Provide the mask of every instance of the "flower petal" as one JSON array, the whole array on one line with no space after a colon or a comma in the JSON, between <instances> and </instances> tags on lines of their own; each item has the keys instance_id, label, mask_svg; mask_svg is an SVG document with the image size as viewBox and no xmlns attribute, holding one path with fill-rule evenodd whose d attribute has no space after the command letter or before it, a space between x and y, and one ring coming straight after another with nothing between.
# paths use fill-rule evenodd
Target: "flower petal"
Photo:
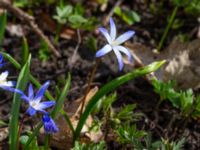
<instances>
[{"instance_id":1,"label":"flower petal","mask_svg":"<svg viewBox=\"0 0 200 150\"><path fill-rule=\"evenodd\" d=\"M6 63L1 63L0 66L1 69L5 64Z\"/></svg>"},{"instance_id":2,"label":"flower petal","mask_svg":"<svg viewBox=\"0 0 200 150\"><path fill-rule=\"evenodd\" d=\"M122 56L119 51L118 49L115 48L117 47L113 47L114 52L117 58L119 67L119 71L121 71L123 68L123 61Z\"/></svg>"},{"instance_id":3,"label":"flower petal","mask_svg":"<svg viewBox=\"0 0 200 150\"><path fill-rule=\"evenodd\" d=\"M12 87L16 85L16 82L14 81L8 81L3 84L3 85L7 86Z\"/></svg>"},{"instance_id":4,"label":"flower petal","mask_svg":"<svg viewBox=\"0 0 200 150\"><path fill-rule=\"evenodd\" d=\"M28 103L32 100L33 99L31 99L25 95L23 94L21 97L21 99Z\"/></svg>"},{"instance_id":5,"label":"flower petal","mask_svg":"<svg viewBox=\"0 0 200 150\"><path fill-rule=\"evenodd\" d=\"M29 84L28 93L28 97L31 99L33 99L34 95L33 87L32 84Z\"/></svg>"},{"instance_id":6,"label":"flower petal","mask_svg":"<svg viewBox=\"0 0 200 150\"><path fill-rule=\"evenodd\" d=\"M55 133L59 131L59 130L55 123L51 117L49 115L45 114L46 115L43 115L42 119L44 127L45 133L48 134Z\"/></svg>"},{"instance_id":7,"label":"flower petal","mask_svg":"<svg viewBox=\"0 0 200 150\"><path fill-rule=\"evenodd\" d=\"M47 102L42 102L37 105L37 110L39 110L43 111L43 110L52 106L55 105L55 101L45 101Z\"/></svg>"},{"instance_id":8,"label":"flower petal","mask_svg":"<svg viewBox=\"0 0 200 150\"><path fill-rule=\"evenodd\" d=\"M36 111L35 109L30 106L27 110L26 113L27 113L31 116L35 115Z\"/></svg>"},{"instance_id":9,"label":"flower petal","mask_svg":"<svg viewBox=\"0 0 200 150\"><path fill-rule=\"evenodd\" d=\"M44 94L50 83L50 81L47 81L47 83L46 81L38 91L36 94L36 95L34 99L35 101L40 102L40 101L44 95Z\"/></svg>"},{"instance_id":10,"label":"flower petal","mask_svg":"<svg viewBox=\"0 0 200 150\"><path fill-rule=\"evenodd\" d=\"M114 39L115 41L116 35L116 27L114 22L111 16L110 21L110 34L112 42Z\"/></svg>"},{"instance_id":11,"label":"flower petal","mask_svg":"<svg viewBox=\"0 0 200 150\"><path fill-rule=\"evenodd\" d=\"M104 36L106 38L108 43L111 44L111 38L107 30L108 29L103 28L99 28L99 30Z\"/></svg>"},{"instance_id":12,"label":"flower petal","mask_svg":"<svg viewBox=\"0 0 200 150\"><path fill-rule=\"evenodd\" d=\"M1 73L0 77L0 81L2 81L6 80L7 77L9 73L8 71L5 71Z\"/></svg>"},{"instance_id":13,"label":"flower petal","mask_svg":"<svg viewBox=\"0 0 200 150\"><path fill-rule=\"evenodd\" d=\"M96 56L94 57L100 57L108 53L112 50L112 47L108 44L106 45L101 49L96 52Z\"/></svg>"},{"instance_id":14,"label":"flower petal","mask_svg":"<svg viewBox=\"0 0 200 150\"><path fill-rule=\"evenodd\" d=\"M1 88L8 91L13 92L15 92L19 94L23 95L23 92L21 90L13 88L8 86L2 85L0 85L0 89Z\"/></svg>"},{"instance_id":15,"label":"flower petal","mask_svg":"<svg viewBox=\"0 0 200 150\"><path fill-rule=\"evenodd\" d=\"M127 55L129 62L132 62L132 56L129 50L126 48L122 46L115 46L118 50L122 52L126 55Z\"/></svg>"},{"instance_id":16,"label":"flower petal","mask_svg":"<svg viewBox=\"0 0 200 150\"><path fill-rule=\"evenodd\" d=\"M119 45L131 38L135 33L134 31L129 31L127 32L126 32L118 37L115 41L115 42Z\"/></svg>"},{"instance_id":17,"label":"flower petal","mask_svg":"<svg viewBox=\"0 0 200 150\"><path fill-rule=\"evenodd\" d=\"M0 54L0 63L4 62L3 61L3 56L4 55Z\"/></svg>"}]
</instances>

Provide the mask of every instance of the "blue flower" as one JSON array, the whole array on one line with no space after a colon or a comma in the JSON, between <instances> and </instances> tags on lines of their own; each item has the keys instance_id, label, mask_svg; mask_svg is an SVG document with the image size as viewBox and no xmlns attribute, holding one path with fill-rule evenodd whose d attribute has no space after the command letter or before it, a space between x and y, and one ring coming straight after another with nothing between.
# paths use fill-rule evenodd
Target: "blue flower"
<instances>
[{"instance_id":1,"label":"blue flower","mask_svg":"<svg viewBox=\"0 0 200 150\"><path fill-rule=\"evenodd\" d=\"M38 91L34 97L34 93L33 88L31 83L29 86L28 91L28 95L27 97L24 93L21 97L21 99L22 99L29 104L29 108L27 109L27 113L31 116L32 116L38 111L46 114L47 113L44 109L48 108L54 105L55 105L55 101L51 101L41 102L42 97L43 99L44 94L50 83L49 81L48 81L44 83Z\"/></svg>"},{"instance_id":2,"label":"blue flower","mask_svg":"<svg viewBox=\"0 0 200 150\"><path fill-rule=\"evenodd\" d=\"M121 52L127 55L129 61L132 62L132 56L129 50L123 46L120 45L132 37L135 33L134 31L128 31L121 35L117 38L116 39L116 35L117 33L115 24L112 18L110 18L110 35L108 32L105 28L99 28L99 31L103 34L106 39L108 43L101 49L97 51L96 56L96 57L100 57L105 55L113 50L117 58L119 66L119 70L121 71L123 67L123 61L122 57Z\"/></svg>"},{"instance_id":3,"label":"blue flower","mask_svg":"<svg viewBox=\"0 0 200 150\"><path fill-rule=\"evenodd\" d=\"M3 67L5 63L3 63L3 56L4 55L0 54L0 68L2 68Z\"/></svg>"},{"instance_id":4,"label":"blue flower","mask_svg":"<svg viewBox=\"0 0 200 150\"><path fill-rule=\"evenodd\" d=\"M53 120L48 114L44 114L42 118L43 123L44 127L45 133L49 134L58 132L59 129L58 128Z\"/></svg>"}]
</instances>

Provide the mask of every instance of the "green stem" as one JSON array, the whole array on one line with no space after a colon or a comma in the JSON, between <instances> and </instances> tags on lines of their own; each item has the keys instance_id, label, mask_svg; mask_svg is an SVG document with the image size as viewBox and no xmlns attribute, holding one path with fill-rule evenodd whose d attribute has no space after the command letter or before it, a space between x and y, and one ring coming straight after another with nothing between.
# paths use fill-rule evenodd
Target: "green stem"
<instances>
[{"instance_id":1,"label":"green stem","mask_svg":"<svg viewBox=\"0 0 200 150\"><path fill-rule=\"evenodd\" d=\"M16 146L18 150L19 148L19 144L20 134L21 134L24 123L26 116L26 114L24 114L22 118L20 124L19 122L19 127L17 141L17 146Z\"/></svg>"},{"instance_id":2,"label":"green stem","mask_svg":"<svg viewBox=\"0 0 200 150\"><path fill-rule=\"evenodd\" d=\"M56 31L56 35L54 39L55 44L58 44L60 33L62 26L61 24L58 24Z\"/></svg>"},{"instance_id":3,"label":"green stem","mask_svg":"<svg viewBox=\"0 0 200 150\"><path fill-rule=\"evenodd\" d=\"M163 44L167 36L169 31L172 26L175 19L175 17L177 13L179 7L177 6L176 6L173 11L171 16L170 17L169 21L166 28L165 29L164 34L162 36L157 49L158 49L159 52L163 46Z\"/></svg>"},{"instance_id":4,"label":"green stem","mask_svg":"<svg viewBox=\"0 0 200 150\"><path fill-rule=\"evenodd\" d=\"M45 135L45 142L44 146L45 144L44 148L45 150L49 150L49 145L50 135Z\"/></svg>"}]
</instances>

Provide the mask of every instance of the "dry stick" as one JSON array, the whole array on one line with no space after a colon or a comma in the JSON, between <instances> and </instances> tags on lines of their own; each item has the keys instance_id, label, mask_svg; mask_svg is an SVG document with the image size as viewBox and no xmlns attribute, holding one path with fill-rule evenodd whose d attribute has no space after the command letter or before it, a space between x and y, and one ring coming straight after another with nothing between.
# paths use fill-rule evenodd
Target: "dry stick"
<instances>
[{"instance_id":1,"label":"dry stick","mask_svg":"<svg viewBox=\"0 0 200 150\"><path fill-rule=\"evenodd\" d=\"M115 8L119 6L119 4L120 6L123 1L124 0L122 0L118 0L115 4L113 8L111 9L109 13L104 20L103 25L106 26L108 24L109 20L109 18L113 15Z\"/></svg>"},{"instance_id":2,"label":"dry stick","mask_svg":"<svg viewBox=\"0 0 200 150\"><path fill-rule=\"evenodd\" d=\"M56 49L51 43L50 41L43 33L39 28L37 24L35 23L34 19L35 18L31 16L25 12L18 8L13 6L12 4L5 0L0 0L0 7L5 9L11 12L17 17L21 20L28 24L38 36L42 38L48 45L48 46L50 49L55 55L55 56L59 57L61 56L59 52Z\"/></svg>"},{"instance_id":3,"label":"dry stick","mask_svg":"<svg viewBox=\"0 0 200 150\"><path fill-rule=\"evenodd\" d=\"M80 115L82 115L85 104L86 98L91 86L94 76L96 72L97 67L99 63L100 59L96 59L95 62L95 64L92 71L88 81L88 85L84 96L82 100L81 110L80 111Z\"/></svg>"},{"instance_id":4,"label":"dry stick","mask_svg":"<svg viewBox=\"0 0 200 150\"><path fill-rule=\"evenodd\" d=\"M76 58L78 50L80 46L81 42L82 38L81 40L80 30L78 28L77 31L78 41L73 54L70 60L70 64L69 62L70 66L70 70L75 62L76 62L77 58Z\"/></svg>"}]
</instances>

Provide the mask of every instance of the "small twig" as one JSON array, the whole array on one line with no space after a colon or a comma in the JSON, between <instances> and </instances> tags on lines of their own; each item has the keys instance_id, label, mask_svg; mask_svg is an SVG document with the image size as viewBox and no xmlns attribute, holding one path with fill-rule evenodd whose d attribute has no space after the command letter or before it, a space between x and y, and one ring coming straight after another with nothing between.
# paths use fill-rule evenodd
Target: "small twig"
<instances>
[{"instance_id":1,"label":"small twig","mask_svg":"<svg viewBox=\"0 0 200 150\"><path fill-rule=\"evenodd\" d=\"M70 70L75 62L76 62L77 58L77 53L80 46L82 40L81 37L80 31L81 30L77 29L77 33L78 41L73 53L72 57L69 59L70 63L69 61L70 66Z\"/></svg>"},{"instance_id":2,"label":"small twig","mask_svg":"<svg viewBox=\"0 0 200 150\"><path fill-rule=\"evenodd\" d=\"M118 0L108 14L104 20L103 25L106 26L108 24L109 20L109 18L113 15L115 8L119 6L119 4L120 6L123 1L124 0Z\"/></svg>"},{"instance_id":3,"label":"small twig","mask_svg":"<svg viewBox=\"0 0 200 150\"><path fill-rule=\"evenodd\" d=\"M55 56L59 57L61 56L57 49L51 44L51 43L49 39L44 35L42 31L35 22L34 18L35 17L31 16L25 12L18 8L13 6L12 4L5 0L0 0L0 7L5 9L11 12L17 17L21 20L28 24L38 36L42 38L48 45L50 49L55 55Z\"/></svg>"},{"instance_id":4,"label":"small twig","mask_svg":"<svg viewBox=\"0 0 200 150\"><path fill-rule=\"evenodd\" d=\"M84 96L82 100L81 111L80 109L80 114L81 116L85 105L86 98L91 86L92 82L94 78L95 73L100 60L101 59L97 59L93 68L91 74L87 83L88 83L88 85Z\"/></svg>"}]
</instances>

